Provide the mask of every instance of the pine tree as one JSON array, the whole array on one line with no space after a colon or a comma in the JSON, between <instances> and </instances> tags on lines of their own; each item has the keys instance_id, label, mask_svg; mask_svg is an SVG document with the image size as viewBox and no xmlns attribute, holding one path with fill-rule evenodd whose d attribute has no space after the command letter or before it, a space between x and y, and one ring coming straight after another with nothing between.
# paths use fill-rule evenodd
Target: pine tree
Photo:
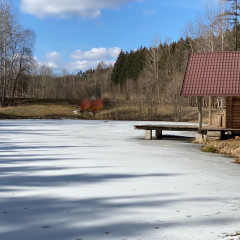
<instances>
[{"instance_id":1,"label":"pine tree","mask_svg":"<svg viewBox=\"0 0 240 240\"><path fill-rule=\"evenodd\" d=\"M121 51L114 66L113 71L111 77L112 81L116 84L120 84L123 85L126 83L127 79L137 80L140 74L144 67L146 61L146 57L147 49L145 48L141 48L136 51L130 51L130 53Z\"/></svg>"},{"instance_id":2,"label":"pine tree","mask_svg":"<svg viewBox=\"0 0 240 240\"><path fill-rule=\"evenodd\" d=\"M116 84L120 84L122 80L121 78L121 76L122 78L121 73L123 70L122 68L125 56L125 53L122 51L120 52L115 64L114 65L113 71L111 77L112 81Z\"/></svg>"},{"instance_id":3,"label":"pine tree","mask_svg":"<svg viewBox=\"0 0 240 240\"><path fill-rule=\"evenodd\" d=\"M240 15L239 10L240 12L240 1L238 0L226 0L224 1L228 2L228 9L225 14L226 14L227 18L227 19L231 24L233 26L234 40L234 50L236 51L238 50L239 40L239 21L238 19Z\"/></svg>"}]
</instances>

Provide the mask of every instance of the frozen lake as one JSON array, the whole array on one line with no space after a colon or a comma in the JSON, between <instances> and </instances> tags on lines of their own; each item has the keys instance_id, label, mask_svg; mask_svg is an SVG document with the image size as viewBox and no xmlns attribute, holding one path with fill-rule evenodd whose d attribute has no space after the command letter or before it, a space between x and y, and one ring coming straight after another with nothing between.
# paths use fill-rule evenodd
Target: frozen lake
<instances>
[{"instance_id":1,"label":"frozen lake","mask_svg":"<svg viewBox=\"0 0 240 240\"><path fill-rule=\"evenodd\" d=\"M140 122L118 122L58 120L23 120L9 121L0 121L0 240L7 240L154 240L181 240L185 239L204 240L222 239L226 233L233 233L240 230L240 166L232 163L232 159L220 155L204 153L199 150L201 146L189 143L187 139L165 139L157 141L144 141L144 131L133 130L133 125Z\"/></svg>"}]
</instances>

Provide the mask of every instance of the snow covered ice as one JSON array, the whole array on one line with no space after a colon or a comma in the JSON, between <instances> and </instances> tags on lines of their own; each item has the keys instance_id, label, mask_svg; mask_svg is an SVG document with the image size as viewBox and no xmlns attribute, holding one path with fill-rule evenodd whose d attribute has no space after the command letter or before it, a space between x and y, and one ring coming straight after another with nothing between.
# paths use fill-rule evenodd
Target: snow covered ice
<instances>
[{"instance_id":1,"label":"snow covered ice","mask_svg":"<svg viewBox=\"0 0 240 240\"><path fill-rule=\"evenodd\" d=\"M120 122L57 120L5 120L0 122L0 240L129 240L182 240L186 239L203 240L223 239L227 234L234 233L240 230L240 193L239 189L240 171L240 166L233 164L232 159L219 155L200 152L200 145L190 143L186 138L167 138L157 141L144 141L144 131L133 130L133 124L142 124L138 122ZM182 136L190 134L182 132ZM169 131L169 135L176 134Z\"/></svg>"}]
</instances>

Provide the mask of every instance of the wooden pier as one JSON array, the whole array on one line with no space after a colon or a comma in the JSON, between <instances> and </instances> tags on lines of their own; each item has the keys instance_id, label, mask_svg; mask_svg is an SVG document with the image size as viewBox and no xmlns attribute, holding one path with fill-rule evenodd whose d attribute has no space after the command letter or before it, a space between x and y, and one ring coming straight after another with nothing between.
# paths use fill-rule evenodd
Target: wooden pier
<instances>
[{"instance_id":1,"label":"wooden pier","mask_svg":"<svg viewBox=\"0 0 240 240\"><path fill-rule=\"evenodd\" d=\"M153 138L153 131L156 131L155 132L156 139L161 139L163 135L163 131L181 131L190 132L188 131L196 132L196 139L200 141L201 140L215 140L223 138L226 135L240 134L240 129L227 128L221 127L208 126L200 128L199 127L198 125L170 125L158 124L156 125L135 125L134 128L138 130L145 130L145 139L148 140L152 140Z\"/></svg>"}]
</instances>

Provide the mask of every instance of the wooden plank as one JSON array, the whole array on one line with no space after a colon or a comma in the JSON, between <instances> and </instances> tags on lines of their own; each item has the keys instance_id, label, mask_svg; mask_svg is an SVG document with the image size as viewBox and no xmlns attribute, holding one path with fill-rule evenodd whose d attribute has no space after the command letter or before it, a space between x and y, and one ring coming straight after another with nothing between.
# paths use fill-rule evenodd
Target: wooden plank
<instances>
[{"instance_id":1,"label":"wooden plank","mask_svg":"<svg viewBox=\"0 0 240 240\"><path fill-rule=\"evenodd\" d=\"M208 136L217 136L221 135L221 131L214 131L208 130L207 133Z\"/></svg>"},{"instance_id":2,"label":"wooden plank","mask_svg":"<svg viewBox=\"0 0 240 240\"><path fill-rule=\"evenodd\" d=\"M207 141L219 140L221 137L221 131L207 131Z\"/></svg>"},{"instance_id":3,"label":"wooden plank","mask_svg":"<svg viewBox=\"0 0 240 240\"><path fill-rule=\"evenodd\" d=\"M158 124L156 125L135 125L134 128L140 130L157 130L182 131L195 131L199 130L198 126L196 125L167 125L161 124L163 125ZM208 131L206 130L213 131L232 131L236 130L240 131L240 127L238 128L232 128L222 127L210 126L212 127L207 126L203 126L201 130L204 131Z\"/></svg>"},{"instance_id":4,"label":"wooden plank","mask_svg":"<svg viewBox=\"0 0 240 240\"><path fill-rule=\"evenodd\" d=\"M198 130L198 126L194 125L135 125L134 127L135 129L144 130L162 130L179 131L196 131Z\"/></svg>"}]
</instances>

